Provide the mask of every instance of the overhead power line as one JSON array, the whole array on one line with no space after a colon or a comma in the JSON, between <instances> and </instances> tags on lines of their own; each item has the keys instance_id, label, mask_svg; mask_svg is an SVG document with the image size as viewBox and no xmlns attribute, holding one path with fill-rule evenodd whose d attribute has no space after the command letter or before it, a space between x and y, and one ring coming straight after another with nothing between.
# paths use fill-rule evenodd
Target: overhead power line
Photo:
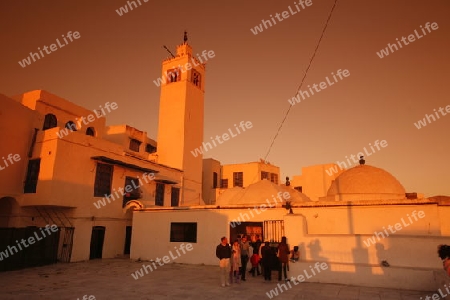
<instances>
[{"instance_id":1,"label":"overhead power line","mask_svg":"<svg viewBox=\"0 0 450 300\"><path fill-rule=\"evenodd\" d=\"M335 0L335 1L327 19L324 27L315 49L311 57L308 65L300 84L295 95L298 94L305 80L309 70L315 57L321 42L323 38L334 10L337 4L337 0ZM264 158L265 162L267 159L280 132L290 112L293 105L290 105L284 116L278 129L274 137Z\"/></svg>"}]
</instances>

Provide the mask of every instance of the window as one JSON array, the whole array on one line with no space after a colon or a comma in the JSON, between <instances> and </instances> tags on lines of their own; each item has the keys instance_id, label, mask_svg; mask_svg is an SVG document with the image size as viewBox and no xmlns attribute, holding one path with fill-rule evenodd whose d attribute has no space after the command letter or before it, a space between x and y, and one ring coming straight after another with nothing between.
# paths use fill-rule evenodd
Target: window
<instances>
[{"instance_id":1,"label":"window","mask_svg":"<svg viewBox=\"0 0 450 300\"><path fill-rule=\"evenodd\" d=\"M276 184L278 184L278 174L272 173L270 175L270 181Z\"/></svg>"},{"instance_id":2,"label":"window","mask_svg":"<svg viewBox=\"0 0 450 300\"><path fill-rule=\"evenodd\" d=\"M154 146L150 144L146 144L146 149L144 150L148 153L152 153L156 152L156 147L154 147Z\"/></svg>"},{"instance_id":3,"label":"window","mask_svg":"<svg viewBox=\"0 0 450 300\"><path fill-rule=\"evenodd\" d=\"M94 127L88 127L86 130L86 135L91 136L95 136L95 131Z\"/></svg>"},{"instance_id":4,"label":"window","mask_svg":"<svg viewBox=\"0 0 450 300\"><path fill-rule=\"evenodd\" d=\"M243 172L233 172L233 187L243 187Z\"/></svg>"},{"instance_id":5,"label":"window","mask_svg":"<svg viewBox=\"0 0 450 300\"><path fill-rule=\"evenodd\" d=\"M125 178L125 182L124 191L125 193L123 197L123 207L125 206L128 201L139 199L141 198L141 192L139 188L139 182L138 178L128 177Z\"/></svg>"},{"instance_id":6,"label":"window","mask_svg":"<svg viewBox=\"0 0 450 300\"><path fill-rule=\"evenodd\" d=\"M139 140L134 139L130 139L129 149L136 152L139 152L139 150L141 143Z\"/></svg>"},{"instance_id":7,"label":"window","mask_svg":"<svg viewBox=\"0 0 450 300\"><path fill-rule=\"evenodd\" d=\"M192 81L194 85L200 88L201 86L201 74L198 72L194 70L192 70Z\"/></svg>"},{"instance_id":8,"label":"window","mask_svg":"<svg viewBox=\"0 0 450 300\"><path fill-rule=\"evenodd\" d=\"M222 179L221 182L221 188L228 188L228 179Z\"/></svg>"},{"instance_id":9,"label":"window","mask_svg":"<svg viewBox=\"0 0 450 300\"><path fill-rule=\"evenodd\" d=\"M45 130L53 128L57 126L57 119L55 115L53 114L47 114L45 117L44 121L43 130Z\"/></svg>"},{"instance_id":10,"label":"window","mask_svg":"<svg viewBox=\"0 0 450 300\"><path fill-rule=\"evenodd\" d=\"M179 206L179 202L180 190L179 188L172 187L171 190L171 206L173 207L177 207Z\"/></svg>"},{"instance_id":11,"label":"window","mask_svg":"<svg viewBox=\"0 0 450 300\"><path fill-rule=\"evenodd\" d=\"M261 180L265 179L270 180L269 175L271 174L268 172L262 171L261 174Z\"/></svg>"},{"instance_id":12,"label":"window","mask_svg":"<svg viewBox=\"0 0 450 300\"><path fill-rule=\"evenodd\" d=\"M170 234L170 242L187 242L196 243L197 241L197 223L171 223Z\"/></svg>"},{"instance_id":13,"label":"window","mask_svg":"<svg viewBox=\"0 0 450 300\"><path fill-rule=\"evenodd\" d=\"M302 186L297 186L299 187L294 187L294 189L300 192L302 192Z\"/></svg>"},{"instance_id":14,"label":"window","mask_svg":"<svg viewBox=\"0 0 450 300\"><path fill-rule=\"evenodd\" d=\"M176 82L181 80L181 76L179 68L175 68L167 71L167 77L168 83L171 83Z\"/></svg>"},{"instance_id":15,"label":"window","mask_svg":"<svg viewBox=\"0 0 450 300\"><path fill-rule=\"evenodd\" d=\"M219 186L217 186L218 182L218 176L217 172L213 172L213 189L215 189Z\"/></svg>"},{"instance_id":16,"label":"window","mask_svg":"<svg viewBox=\"0 0 450 300\"><path fill-rule=\"evenodd\" d=\"M36 191L38 179L40 168L40 159L37 159L33 160L29 160L28 165L26 177L24 185L24 193L36 193Z\"/></svg>"},{"instance_id":17,"label":"window","mask_svg":"<svg viewBox=\"0 0 450 300\"><path fill-rule=\"evenodd\" d=\"M157 183L156 186L155 204L155 205L160 206L164 206L164 191L165 185L162 183Z\"/></svg>"},{"instance_id":18,"label":"window","mask_svg":"<svg viewBox=\"0 0 450 300\"><path fill-rule=\"evenodd\" d=\"M75 123L73 121L69 121L65 124L65 128L66 128L72 131L77 131L77 127Z\"/></svg>"},{"instance_id":19,"label":"window","mask_svg":"<svg viewBox=\"0 0 450 300\"><path fill-rule=\"evenodd\" d=\"M97 163L97 164L94 187L94 197L100 197L109 196L111 193L111 186L113 170L113 166L111 165L104 164L100 163Z\"/></svg>"}]
</instances>

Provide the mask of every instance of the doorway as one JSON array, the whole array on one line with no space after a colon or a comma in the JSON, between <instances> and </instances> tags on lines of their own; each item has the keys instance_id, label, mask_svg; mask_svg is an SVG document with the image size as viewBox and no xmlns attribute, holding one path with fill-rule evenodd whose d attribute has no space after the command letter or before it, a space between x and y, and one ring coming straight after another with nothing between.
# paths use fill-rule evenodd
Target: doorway
<instances>
[{"instance_id":1,"label":"doorway","mask_svg":"<svg viewBox=\"0 0 450 300\"><path fill-rule=\"evenodd\" d=\"M130 254L131 241L132 231L132 226L126 226L126 231L125 242L124 253L125 255Z\"/></svg>"},{"instance_id":2,"label":"doorway","mask_svg":"<svg viewBox=\"0 0 450 300\"><path fill-rule=\"evenodd\" d=\"M248 235L246 236L249 237L249 242L255 242L257 234L262 241L263 239L263 222L242 222L244 223L237 224L236 223L234 227L230 225L230 243L232 243L237 239L241 238L243 234L244 235Z\"/></svg>"},{"instance_id":3,"label":"doorway","mask_svg":"<svg viewBox=\"0 0 450 300\"><path fill-rule=\"evenodd\" d=\"M92 229L91 241L90 248L90 259L95 259L102 258L102 254L104 241L105 231L105 227L103 226L94 226Z\"/></svg>"}]
</instances>

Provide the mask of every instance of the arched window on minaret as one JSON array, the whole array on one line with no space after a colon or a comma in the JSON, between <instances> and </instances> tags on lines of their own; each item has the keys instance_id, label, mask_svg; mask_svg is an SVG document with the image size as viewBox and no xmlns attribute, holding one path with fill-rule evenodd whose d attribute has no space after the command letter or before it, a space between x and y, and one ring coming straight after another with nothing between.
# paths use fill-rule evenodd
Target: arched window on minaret
<instances>
[{"instance_id":1,"label":"arched window on minaret","mask_svg":"<svg viewBox=\"0 0 450 300\"><path fill-rule=\"evenodd\" d=\"M201 87L201 77L200 73L194 70L192 72L192 81L195 86L200 87Z\"/></svg>"},{"instance_id":2,"label":"arched window on minaret","mask_svg":"<svg viewBox=\"0 0 450 300\"><path fill-rule=\"evenodd\" d=\"M179 70L178 68L174 68L167 71L168 82L171 83L176 82L181 80Z\"/></svg>"}]
</instances>

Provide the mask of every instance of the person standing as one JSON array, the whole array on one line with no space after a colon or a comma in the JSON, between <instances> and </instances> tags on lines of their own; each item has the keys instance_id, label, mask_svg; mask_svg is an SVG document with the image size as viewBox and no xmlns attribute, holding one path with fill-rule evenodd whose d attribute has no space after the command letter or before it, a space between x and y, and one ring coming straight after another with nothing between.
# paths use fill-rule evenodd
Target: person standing
<instances>
[{"instance_id":1,"label":"person standing","mask_svg":"<svg viewBox=\"0 0 450 300\"><path fill-rule=\"evenodd\" d=\"M231 272L230 276L232 277L231 280L232 282L234 277L235 284L240 282L240 276L239 278L241 266L241 250L240 245L238 240L236 239L233 244L232 248L231 267Z\"/></svg>"},{"instance_id":2,"label":"person standing","mask_svg":"<svg viewBox=\"0 0 450 300\"><path fill-rule=\"evenodd\" d=\"M223 287L228 286L230 285L229 280L230 260L231 256L231 248L226 237L222 237L221 239L221 243L216 247L216 257L220 260L219 262L220 272L221 286Z\"/></svg>"},{"instance_id":3,"label":"person standing","mask_svg":"<svg viewBox=\"0 0 450 300\"><path fill-rule=\"evenodd\" d=\"M448 245L439 245L438 248L438 255L441 259L443 264L443 267L448 276L450 276L450 246Z\"/></svg>"},{"instance_id":4,"label":"person standing","mask_svg":"<svg viewBox=\"0 0 450 300\"><path fill-rule=\"evenodd\" d=\"M262 266L263 266L264 280L267 281L271 281L272 266L274 265L274 262L276 258L275 254L268 241L267 240L261 248Z\"/></svg>"},{"instance_id":5,"label":"person standing","mask_svg":"<svg viewBox=\"0 0 450 300\"><path fill-rule=\"evenodd\" d=\"M253 253L258 255L258 259L257 259L259 262L256 268L257 274L258 276L261 275L260 267L261 261L260 263L261 259L260 250L262 242L261 243L260 236L258 235L256 235L256 241L252 243Z\"/></svg>"},{"instance_id":6,"label":"person standing","mask_svg":"<svg viewBox=\"0 0 450 300\"><path fill-rule=\"evenodd\" d=\"M241 240L240 246L241 250L241 277L242 281L246 281L246 274L249 257L250 244L247 239L247 236L244 235Z\"/></svg>"},{"instance_id":7,"label":"person standing","mask_svg":"<svg viewBox=\"0 0 450 300\"><path fill-rule=\"evenodd\" d=\"M287 271L289 260L289 256L290 252L288 244L287 246L287 241L285 236L283 236L281 242L278 246L278 253L277 255L281 265L279 268L278 276L278 280L281 281L282 277L282 270L284 277L285 281L289 281L288 277L287 276Z\"/></svg>"}]
</instances>

